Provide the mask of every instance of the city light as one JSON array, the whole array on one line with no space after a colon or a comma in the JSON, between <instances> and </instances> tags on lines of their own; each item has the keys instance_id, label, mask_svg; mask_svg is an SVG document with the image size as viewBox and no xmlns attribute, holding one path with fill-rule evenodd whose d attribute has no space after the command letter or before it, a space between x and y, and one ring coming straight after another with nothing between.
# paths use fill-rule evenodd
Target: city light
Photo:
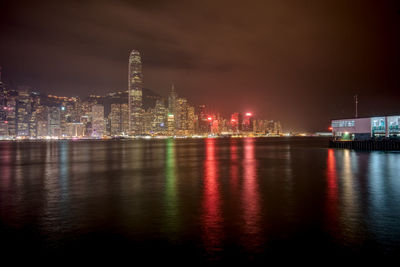
<instances>
[{"instance_id":1,"label":"city light","mask_svg":"<svg viewBox=\"0 0 400 267\"><path fill-rule=\"evenodd\" d=\"M184 138L203 137L211 137L282 136L283 132L280 122L272 120L257 118L250 112L234 112L227 118L218 113L207 113L206 105L200 104L196 110L189 100L178 95L173 84L167 97L156 97L147 94L143 87L142 59L139 51L132 50L129 57L129 67L128 90L123 92L119 91L106 93L105 95L91 94L86 98L57 96L52 94L42 94L38 92L34 92L28 87L22 90L6 90L2 87L0 92L8 92L0 103L0 139L46 139L51 140L80 138L84 139L131 138L139 138L144 139L162 137ZM155 100L155 105L144 107L144 101L147 97Z\"/></svg>"}]
</instances>

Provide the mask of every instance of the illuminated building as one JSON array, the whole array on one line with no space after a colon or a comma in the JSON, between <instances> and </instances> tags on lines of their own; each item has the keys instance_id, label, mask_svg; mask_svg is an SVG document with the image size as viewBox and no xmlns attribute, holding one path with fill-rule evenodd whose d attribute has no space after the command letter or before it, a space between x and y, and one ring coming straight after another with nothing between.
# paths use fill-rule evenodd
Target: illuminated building
<instances>
[{"instance_id":1,"label":"illuminated building","mask_svg":"<svg viewBox=\"0 0 400 267\"><path fill-rule=\"evenodd\" d=\"M92 131L91 136L95 138L102 138L105 133L105 129L104 110L104 106L102 105L97 104L92 106L91 118L92 126Z\"/></svg>"},{"instance_id":2,"label":"illuminated building","mask_svg":"<svg viewBox=\"0 0 400 267\"><path fill-rule=\"evenodd\" d=\"M48 120L38 120L37 125L37 137L45 137L49 135Z\"/></svg>"},{"instance_id":3,"label":"illuminated building","mask_svg":"<svg viewBox=\"0 0 400 267\"><path fill-rule=\"evenodd\" d=\"M212 120L211 127L211 132L213 135L218 134L220 133L219 122L219 120L215 118Z\"/></svg>"},{"instance_id":4,"label":"illuminated building","mask_svg":"<svg viewBox=\"0 0 400 267\"><path fill-rule=\"evenodd\" d=\"M120 130L123 135L127 135L129 131L129 108L128 104L121 104L121 109L120 126Z\"/></svg>"},{"instance_id":5,"label":"illuminated building","mask_svg":"<svg viewBox=\"0 0 400 267\"><path fill-rule=\"evenodd\" d=\"M175 113L175 124L176 130L178 135L185 135L185 133L187 129L187 100L184 98L178 98L176 102Z\"/></svg>"},{"instance_id":6,"label":"illuminated building","mask_svg":"<svg viewBox=\"0 0 400 267\"><path fill-rule=\"evenodd\" d=\"M61 129L60 110L61 110L60 107L49 107L48 110L48 127L49 133L48 135L52 137L60 137L61 135Z\"/></svg>"},{"instance_id":7,"label":"illuminated building","mask_svg":"<svg viewBox=\"0 0 400 267\"><path fill-rule=\"evenodd\" d=\"M122 134L121 133L121 128L120 130L121 120L121 105L119 104L111 104L111 110L109 115L110 129L110 134L113 136Z\"/></svg>"},{"instance_id":8,"label":"illuminated building","mask_svg":"<svg viewBox=\"0 0 400 267\"><path fill-rule=\"evenodd\" d=\"M390 137L392 138L400 136L400 116L379 116L381 117L357 118L336 120L332 120L331 125L332 134L335 138L345 140L361 140L368 139L372 137Z\"/></svg>"},{"instance_id":9,"label":"illuminated building","mask_svg":"<svg viewBox=\"0 0 400 267\"><path fill-rule=\"evenodd\" d=\"M282 133L282 127L280 122L279 121L275 121L274 124L274 130L277 135L283 134Z\"/></svg>"},{"instance_id":10,"label":"illuminated building","mask_svg":"<svg viewBox=\"0 0 400 267\"><path fill-rule=\"evenodd\" d=\"M128 133L129 127L129 112L128 105L126 104L111 104L111 111L109 115L110 125L110 134L114 136L117 135L125 135Z\"/></svg>"},{"instance_id":11,"label":"illuminated building","mask_svg":"<svg viewBox=\"0 0 400 267\"><path fill-rule=\"evenodd\" d=\"M177 100L176 98L175 113L174 117L175 123L175 133L178 135L182 136L186 136L194 134L194 107L190 106L188 103L187 99L183 98L178 98Z\"/></svg>"},{"instance_id":12,"label":"illuminated building","mask_svg":"<svg viewBox=\"0 0 400 267\"><path fill-rule=\"evenodd\" d=\"M16 131L16 111L17 101L17 97L16 95L12 95L11 92L8 92L7 96L6 105L6 117L8 132L8 136L11 137L16 137L17 132Z\"/></svg>"},{"instance_id":13,"label":"illuminated building","mask_svg":"<svg viewBox=\"0 0 400 267\"><path fill-rule=\"evenodd\" d=\"M174 114L176 107L176 101L178 97L176 91L175 93L174 85L172 85L171 88L168 98L168 112Z\"/></svg>"},{"instance_id":14,"label":"illuminated building","mask_svg":"<svg viewBox=\"0 0 400 267\"><path fill-rule=\"evenodd\" d=\"M71 137L83 137L85 134L85 126L83 123L71 122L70 123L66 123L66 136Z\"/></svg>"},{"instance_id":15,"label":"illuminated building","mask_svg":"<svg viewBox=\"0 0 400 267\"><path fill-rule=\"evenodd\" d=\"M387 119L387 136L390 137L395 137L400 136L400 116L388 116Z\"/></svg>"},{"instance_id":16,"label":"illuminated building","mask_svg":"<svg viewBox=\"0 0 400 267\"><path fill-rule=\"evenodd\" d=\"M6 90L4 84L2 83L1 74L1 65L0 68L0 123L5 123L6 119ZM0 134L1 136L1 132Z\"/></svg>"},{"instance_id":17,"label":"illuminated building","mask_svg":"<svg viewBox=\"0 0 400 267\"><path fill-rule=\"evenodd\" d=\"M238 134L242 129L242 115L240 113L236 112L231 115L230 126L231 124L231 129L232 133Z\"/></svg>"},{"instance_id":18,"label":"illuminated building","mask_svg":"<svg viewBox=\"0 0 400 267\"><path fill-rule=\"evenodd\" d=\"M37 126L38 118L37 116L39 112L38 109L43 106L40 105L40 94L37 92L32 92L30 96L31 98L31 112L29 126L29 136L33 138L36 138L37 136Z\"/></svg>"},{"instance_id":19,"label":"illuminated building","mask_svg":"<svg viewBox=\"0 0 400 267\"><path fill-rule=\"evenodd\" d=\"M209 115L208 114L207 119L209 126L210 131L209 134L216 135L220 133L219 124L219 120L217 116L213 115Z\"/></svg>"},{"instance_id":20,"label":"illuminated building","mask_svg":"<svg viewBox=\"0 0 400 267\"><path fill-rule=\"evenodd\" d=\"M4 138L8 137L8 122L6 121L0 121L0 138Z\"/></svg>"},{"instance_id":21,"label":"illuminated building","mask_svg":"<svg viewBox=\"0 0 400 267\"><path fill-rule=\"evenodd\" d=\"M143 133L148 134L153 134L155 126L154 124L155 118L155 114L154 109L148 109L143 115Z\"/></svg>"},{"instance_id":22,"label":"illuminated building","mask_svg":"<svg viewBox=\"0 0 400 267\"><path fill-rule=\"evenodd\" d=\"M225 118L217 113L211 114L206 112L206 105L199 105L197 114L187 98L179 97L172 84L167 100L163 99L157 94L148 89L143 88L142 64L140 52L133 50L129 58L129 73L128 90L123 90L102 95L92 94L83 100L77 97L71 97L51 95L41 95L36 92L32 92L26 87L19 88L19 92L11 90L6 91L1 81L1 69L0 73L0 137L5 139L19 137L39 138L46 137L77 137L83 134L87 137L99 138L105 135L117 136L122 135L140 135L144 134L176 136L213 135L239 135L248 136L281 135L282 131L280 122L269 120L255 120L250 112L243 115L237 112L233 113L229 118ZM397 136L400 132L396 115L392 118L386 118L384 122L378 118L372 127L374 136ZM108 118L103 118L105 113Z\"/></svg>"},{"instance_id":23,"label":"illuminated building","mask_svg":"<svg viewBox=\"0 0 400 267\"><path fill-rule=\"evenodd\" d=\"M2 82L1 75L1 65L0 68L0 137L8 137L8 126L7 115L6 96L6 92L5 87Z\"/></svg>"},{"instance_id":24,"label":"illuminated building","mask_svg":"<svg viewBox=\"0 0 400 267\"><path fill-rule=\"evenodd\" d=\"M68 100L69 101L63 101L61 104L60 114L61 126L61 130L62 136L67 136L69 135L67 127L67 123L76 122L77 122L76 117L76 113L74 112L75 106L76 103Z\"/></svg>"},{"instance_id":25,"label":"illuminated building","mask_svg":"<svg viewBox=\"0 0 400 267\"><path fill-rule=\"evenodd\" d=\"M39 121L46 121L46 123L48 118L47 111L47 107L39 104L35 104L37 105L34 105L34 110L32 113L32 114L30 122L30 136L33 137L38 137L40 136L38 131L39 125ZM46 129L46 134L43 136L47 136L47 132L48 132Z\"/></svg>"},{"instance_id":26,"label":"illuminated building","mask_svg":"<svg viewBox=\"0 0 400 267\"><path fill-rule=\"evenodd\" d=\"M46 106L42 105L38 105L34 112L32 113L32 117L34 117L34 119L36 126L36 137L44 137L49 135L49 108Z\"/></svg>"},{"instance_id":27,"label":"illuminated building","mask_svg":"<svg viewBox=\"0 0 400 267\"><path fill-rule=\"evenodd\" d=\"M173 136L175 133L175 124L174 115L170 113L168 113L167 120L167 128L168 133L166 133L170 136Z\"/></svg>"},{"instance_id":28,"label":"illuminated building","mask_svg":"<svg viewBox=\"0 0 400 267\"><path fill-rule=\"evenodd\" d=\"M198 110L198 128L197 128L199 133L202 134L208 133L210 129L209 126L208 119L207 121L206 106L204 105L199 105Z\"/></svg>"},{"instance_id":29,"label":"illuminated building","mask_svg":"<svg viewBox=\"0 0 400 267\"><path fill-rule=\"evenodd\" d=\"M128 93L129 117L129 131L130 135L138 135L142 134L142 116L143 112L142 107L142 90L143 84L142 65L140 53L136 50L132 50L129 59L129 70Z\"/></svg>"},{"instance_id":30,"label":"illuminated building","mask_svg":"<svg viewBox=\"0 0 400 267\"><path fill-rule=\"evenodd\" d=\"M173 125L169 125L169 133L170 131L174 132L177 127L177 116L176 112L177 100L178 97L176 91L175 93L174 85L172 85L171 88L168 98L168 114L173 115L173 116L169 118L169 121L172 117L174 119L174 123L173 128L175 129L171 130L170 128Z\"/></svg>"},{"instance_id":31,"label":"illuminated building","mask_svg":"<svg viewBox=\"0 0 400 267\"><path fill-rule=\"evenodd\" d=\"M268 129L269 121L267 120L261 120L257 119L259 120L254 120L253 125L253 132L257 135L266 135L268 133Z\"/></svg>"},{"instance_id":32,"label":"illuminated building","mask_svg":"<svg viewBox=\"0 0 400 267\"><path fill-rule=\"evenodd\" d=\"M278 121L277 121L270 120L265 122L266 132L269 136L270 135L276 136L282 134L282 130L281 123Z\"/></svg>"},{"instance_id":33,"label":"illuminated building","mask_svg":"<svg viewBox=\"0 0 400 267\"><path fill-rule=\"evenodd\" d=\"M219 122L220 128L220 132L223 134L228 134L230 130L230 125L229 121L222 117L220 117Z\"/></svg>"},{"instance_id":34,"label":"illuminated building","mask_svg":"<svg viewBox=\"0 0 400 267\"><path fill-rule=\"evenodd\" d=\"M187 135L193 135L195 132L195 108L192 106L188 106L187 109Z\"/></svg>"},{"instance_id":35,"label":"illuminated building","mask_svg":"<svg viewBox=\"0 0 400 267\"><path fill-rule=\"evenodd\" d=\"M165 132L167 128L167 111L163 100L156 100L155 111L155 115L154 119L155 129L154 129L156 133L161 134L165 134Z\"/></svg>"},{"instance_id":36,"label":"illuminated building","mask_svg":"<svg viewBox=\"0 0 400 267\"><path fill-rule=\"evenodd\" d=\"M23 86L19 87L17 102L17 111L16 122L17 136L27 137L30 133L29 132L29 128L31 112L31 106L30 91L29 87Z\"/></svg>"},{"instance_id":37,"label":"illuminated building","mask_svg":"<svg viewBox=\"0 0 400 267\"><path fill-rule=\"evenodd\" d=\"M251 112L247 112L244 117L243 120L243 131L246 132L253 132L253 119L254 121L253 114Z\"/></svg>"}]
</instances>

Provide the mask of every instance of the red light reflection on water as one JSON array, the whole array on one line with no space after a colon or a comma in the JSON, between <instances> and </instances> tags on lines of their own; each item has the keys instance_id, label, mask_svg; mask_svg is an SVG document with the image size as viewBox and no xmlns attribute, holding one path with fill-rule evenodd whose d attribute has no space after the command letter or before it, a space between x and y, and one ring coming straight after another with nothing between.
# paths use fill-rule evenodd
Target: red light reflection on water
<instances>
[{"instance_id":1,"label":"red light reflection on water","mask_svg":"<svg viewBox=\"0 0 400 267\"><path fill-rule=\"evenodd\" d=\"M238 163L239 165L238 158L238 152L237 139L233 139L233 137L230 142L230 183L233 190L236 190L238 186L239 168Z\"/></svg>"},{"instance_id":2,"label":"red light reflection on water","mask_svg":"<svg viewBox=\"0 0 400 267\"><path fill-rule=\"evenodd\" d=\"M242 196L243 210L244 208L243 215L244 223L243 228L245 236L244 245L246 249L254 251L262 244L262 238L260 222L260 202L258 189L257 174L256 170L257 166L257 162L255 156L255 144L254 146L255 138L246 138L244 141L244 148L243 171L243 189Z\"/></svg>"},{"instance_id":3,"label":"red light reflection on water","mask_svg":"<svg viewBox=\"0 0 400 267\"><path fill-rule=\"evenodd\" d=\"M220 250L223 236L223 221L221 213L221 204L218 179L218 162L215 155L215 139L209 138L205 140L206 148L206 158L204 164L204 187L203 210L202 219L203 237L207 251L211 253Z\"/></svg>"},{"instance_id":4,"label":"red light reflection on water","mask_svg":"<svg viewBox=\"0 0 400 267\"><path fill-rule=\"evenodd\" d=\"M326 174L327 180L327 200L326 207L328 224L332 225L337 222L338 216L338 184L337 186L338 180L336 166L335 152L334 149L328 149Z\"/></svg>"}]
</instances>

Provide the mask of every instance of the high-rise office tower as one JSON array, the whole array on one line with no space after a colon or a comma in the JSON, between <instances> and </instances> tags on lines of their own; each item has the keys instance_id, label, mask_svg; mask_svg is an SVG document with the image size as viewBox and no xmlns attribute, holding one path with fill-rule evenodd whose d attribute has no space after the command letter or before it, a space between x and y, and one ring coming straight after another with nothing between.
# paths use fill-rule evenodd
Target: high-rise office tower
<instances>
[{"instance_id":1,"label":"high-rise office tower","mask_svg":"<svg viewBox=\"0 0 400 267\"><path fill-rule=\"evenodd\" d=\"M16 119L17 111L16 113L17 107L17 95L15 94L11 94L11 92L8 92L6 98L7 96L6 105L6 116L8 135L10 137L15 137L17 133L16 130ZM15 92L16 91L12 92L15 93Z\"/></svg>"},{"instance_id":2,"label":"high-rise office tower","mask_svg":"<svg viewBox=\"0 0 400 267\"><path fill-rule=\"evenodd\" d=\"M209 123L207 117L206 111L206 107L204 104L198 106L198 130L197 128L198 133L204 134L208 132L209 132Z\"/></svg>"},{"instance_id":3,"label":"high-rise office tower","mask_svg":"<svg viewBox=\"0 0 400 267\"><path fill-rule=\"evenodd\" d=\"M177 116L176 112L177 100L178 97L176 91L175 93L174 85L172 85L168 98L168 116L167 120L168 124L168 129L169 135L173 135L177 126Z\"/></svg>"},{"instance_id":4,"label":"high-rise office tower","mask_svg":"<svg viewBox=\"0 0 400 267\"><path fill-rule=\"evenodd\" d=\"M155 111L155 129L156 133L160 134L164 134L166 130L167 126L166 120L167 118L167 113L164 102L163 100L156 100Z\"/></svg>"},{"instance_id":5,"label":"high-rise office tower","mask_svg":"<svg viewBox=\"0 0 400 267\"><path fill-rule=\"evenodd\" d=\"M25 137L30 135L29 127L30 123L31 111L31 105L30 88L25 86L20 86L18 91L17 112L17 117L16 115L17 123L17 136L25 136Z\"/></svg>"},{"instance_id":6,"label":"high-rise office tower","mask_svg":"<svg viewBox=\"0 0 400 267\"><path fill-rule=\"evenodd\" d=\"M277 120L274 124L274 130L275 134L280 135L278 134L282 134L282 127L280 122L278 121Z\"/></svg>"},{"instance_id":7,"label":"high-rise office tower","mask_svg":"<svg viewBox=\"0 0 400 267\"><path fill-rule=\"evenodd\" d=\"M48 110L48 126L47 124L48 130L48 135L52 137L60 137L61 135L61 115L60 117L61 112L61 108L56 106L52 107L49 107Z\"/></svg>"},{"instance_id":8,"label":"high-rise office tower","mask_svg":"<svg viewBox=\"0 0 400 267\"><path fill-rule=\"evenodd\" d=\"M253 130L253 124L254 118L252 113L250 112L246 112L243 121L243 131L246 132L252 132Z\"/></svg>"},{"instance_id":9,"label":"high-rise office tower","mask_svg":"<svg viewBox=\"0 0 400 267\"><path fill-rule=\"evenodd\" d=\"M6 93L4 85L2 82L1 69L1 65L0 67L0 123L6 121Z\"/></svg>"},{"instance_id":10,"label":"high-rise office tower","mask_svg":"<svg viewBox=\"0 0 400 267\"><path fill-rule=\"evenodd\" d=\"M171 88L168 98L168 111L170 114L177 115L175 114L176 108L176 102L178 97L176 91L175 93L174 85L172 85Z\"/></svg>"},{"instance_id":11,"label":"high-rise office tower","mask_svg":"<svg viewBox=\"0 0 400 267\"><path fill-rule=\"evenodd\" d=\"M148 110L144 112L143 117L143 133L148 134L153 134L154 127L155 115L154 109L148 109Z\"/></svg>"},{"instance_id":12,"label":"high-rise office tower","mask_svg":"<svg viewBox=\"0 0 400 267\"><path fill-rule=\"evenodd\" d=\"M48 113L49 113L48 107L43 105L38 105L32 115L33 121L35 121L36 126L36 130L33 126L32 128L32 122L31 125L31 129L33 128L33 132L37 133L36 134L36 137L44 137L49 135L49 131L48 127L49 119ZM33 136L32 134L31 132L31 136Z\"/></svg>"},{"instance_id":13,"label":"high-rise office tower","mask_svg":"<svg viewBox=\"0 0 400 267\"><path fill-rule=\"evenodd\" d=\"M129 70L128 93L129 117L129 129L130 135L138 135L142 134L142 116L143 112L142 107L142 90L143 84L142 65L140 53L136 50L132 50L129 59Z\"/></svg>"},{"instance_id":14,"label":"high-rise office tower","mask_svg":"<svg viewBox=\"0 0 400 267\"><path fill-rule=\"evenodd\" d=\"M121 131L120 130L121 111L121 105L119 104L111 104L111 110L109 115L110 129L110 133L112 136L119 135Z\"/></svg>"},{"instance_id":15,"label":"high-rise office tower","mask_svg":"<svg viewBox=\"0 0 400 267\"><path fill-rule=\"evenodd\" d=\"M185 131L187 130L187 100L184 98L179 98L176 100L175 113L175 123L176 131L177 129L179 135L185 135Z\"/></svg>"},{"instance_id":16,"label":"high-rise office tower","mask_svg":"<svg viewBox=\"0 0 400 267\"><path fill-rule=\"evenodd\" d=\"M188 105L187 110L187 127L188 135L193 135L195 132L195 108L192 106Z\"/></svg>"},{"instance_id":17,"label":"high-rise office tower","mask_svg":"<svg viewBox=\"0 0 400 267\"><path fill-rule=\"evenodd\" d=\"M0 137L7 137L8 135L8 121L6 120L7 116L6 117L7 112L6 101L6 94L4 86L1 79L1 65L0 67Z\"/></svg>"},{"instance_id":18,"label":"high-rise office tower","mask_svg":"<svg viewBox=\"0 0 400 267\"><path fill-rule=\"evenodd\" d=\"M126 135L128 131L128 124L129 126L128 117L128 105L126 104L111 104L111 111L109 115L110 125L110 132L112 136L121 135Z\"/></svg>"},{"instance_id":19,"label":"high-rise office tower","mask_svg":"<svg viewBox=\"0 0 400 267\"><path fill-rule=\"evenodd\" d=\"M121 104L121 117L120 121L121 125L120 126L120 130L123 135L127 135L129 131L129 109L128 104Z\"/></svg>"},{"instance_id":20,"label":"high-rise office tower","mask_svg":"<svg viewBox=\"0 0 400 267\"><path fill-rule=\"evenodd\" d=\"M103 137L103 136L105 133L105 129L104 110L104 106L102 105L97 104L92 106L92 113L91 111L92 119L92 137L99 138Z\"/></svg>"},{"instance_id":21,"label":"high-rise office tower","mask_svg":"<svg viewBox=\"0 0 400 267\"><path fill-rule=\"evenodd\" d=\"M236 112L231 115L231 120L230 124L232 133L236 133L235 134L239 133L242 129L242 115L240 113Z\"/></svg>"}]
</instances>

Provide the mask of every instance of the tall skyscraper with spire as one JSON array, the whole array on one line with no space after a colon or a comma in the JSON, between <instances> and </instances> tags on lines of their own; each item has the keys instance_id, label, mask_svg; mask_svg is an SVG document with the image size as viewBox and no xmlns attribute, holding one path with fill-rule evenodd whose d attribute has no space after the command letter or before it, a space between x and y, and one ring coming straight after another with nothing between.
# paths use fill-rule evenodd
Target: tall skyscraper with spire
<instances>
[{"instance_id":1,"label":"tall skyscraper with spire","mask_svg":"<svg viewBox=\"0 0 400 267\"><path fill-rule=\"evenodd\" d=\"M132 50L130 54L129 61L129 74L128 89L129 121L129 135L138 135L142 134L142 116L143 112L142 105L142 94L143 82L142 65L140 53L136 50Z\"/></svg>"},{"instance_id":2,"label":"tall skyscraper with spire","mask_svg":"<svg viewBox=\"0 0 400 267\"><path fill-rule=\"evenodd\" d=\"M0 137L3 136L7 136L8 134L8 121L6 120L7 116L5 115L7 115L6 108L7 110L6 103L6 98L5 89L2 82L1 77L1 65L0 67Z\"/></svg>"},{"instance_id":3,"label":"tall skyscraper with spire","mask_svg":"<svg viewBox=\"0 0 400 267\"><path fill-rule=\"evenodd\" d=\"M178 97L176 92L175 91L174 85L172 84L170 92L168 98L168 112L171 114L175 115L176 109L176 101Z\"/></svg>"},{"instance_id":4,"label":"tall skyscraper with spire","mask_svg":"<svg viewBox=\"0 0 400 267\"><path fill-rule=\"evenodd\" d=\"M5 88L2 82L2 69L0 65L0 106L2 109L4 105L5 106L6 95L5 92ZM0 111L1 113L1 109Z\"/></svg>"},{"instance_id":5,"label":"tall skyscraper with spire","mask_svg":"<svg viewBox=\"0 0 400 267\"><path fill-rule=\"evenodd\" d=\"M176 92L175 91L174 85L172 85L171 88L168 98L168 117L167 124L168 131L170 135L174 135L175 134L176 126L176 119L177 113L176 115L177 99L178 97Z\"/></svg>"}]
</instances>

